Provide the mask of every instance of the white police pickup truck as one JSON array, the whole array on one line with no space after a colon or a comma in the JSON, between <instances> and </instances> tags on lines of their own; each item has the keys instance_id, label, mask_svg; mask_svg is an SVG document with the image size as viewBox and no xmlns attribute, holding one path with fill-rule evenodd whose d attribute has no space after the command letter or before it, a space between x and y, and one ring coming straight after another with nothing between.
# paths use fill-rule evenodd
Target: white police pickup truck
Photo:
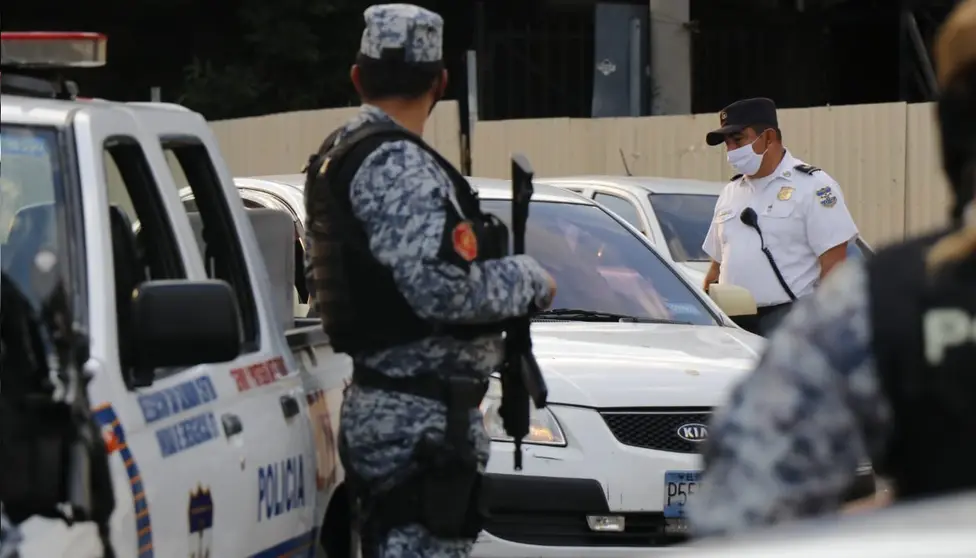
<instances>
[{"instance_id":1,"label":"white police pickup truck","mask_svg":"<svg viewBox=\"0 0 976 558\"><path fill-rule=\"evenodd\" d=\"M74 319L76 366L92 376L89 396L108 451L115 502L108 536L117 556L145 558L313 556L323 540L328 556L349 556L353 550L341 486L343 473L335 452L334 435L343 388L351 372L350 362L332 352L319 325L293 320L290 259L274 260L268 254L291 250L295 235L290 219L276 212L245 210L204 117L179 106L75 99L64 82L41 79L13 75L13 66L92 66L104 63L106 37L89 33L3 33L2 116L2 202L0 206L0 255L3 273L28 299L37 291L32 273L54 255L60 264L58 280L69 294L67 304ZM23 521L22 557L84 557L84 542L63 526L39 527L41 519ZM190 187L197 201L195 211L187 211L177 194L181 187ZM287 289L274 283L285 276Z\"/></svg>"}]
</instances>

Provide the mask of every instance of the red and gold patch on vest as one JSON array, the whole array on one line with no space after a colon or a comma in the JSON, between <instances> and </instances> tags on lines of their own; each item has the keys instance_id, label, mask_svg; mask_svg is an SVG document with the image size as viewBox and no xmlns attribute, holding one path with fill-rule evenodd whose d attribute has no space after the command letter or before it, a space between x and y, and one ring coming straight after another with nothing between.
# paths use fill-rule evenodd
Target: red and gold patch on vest
<instances>
[{"instance_id":1,"label":"red and gold patch on vest","mask_svg":"<svg viewBox=\"0 0 976 558\"><path fill-rule=\"evenodd\" d=\"M458 224L454 229L452 234L454 249L459 256L466 261L470 262L477 258L478 250L477 238L470 222L465 221Z\"/></svg>"}]
</instances>

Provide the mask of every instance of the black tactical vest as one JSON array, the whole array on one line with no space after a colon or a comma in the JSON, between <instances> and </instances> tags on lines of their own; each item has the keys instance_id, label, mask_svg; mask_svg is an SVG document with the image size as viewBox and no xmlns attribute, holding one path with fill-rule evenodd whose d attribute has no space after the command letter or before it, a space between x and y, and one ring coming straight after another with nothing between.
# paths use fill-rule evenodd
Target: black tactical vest
<instances>
[{"instance_id":1,"label":"black tactical vest","mask_svg":"<svg viewBox=\"0 0 976 558\"><path fill-rule=\"evenodd\" d=\"M927 249L948 233L944 232L881 250L868 264L874 351L883 390L891 403L893 412L893 433L886 459L875 468L895 481L898 498L925 497L976 486L976 327L976 255L933 274L924 268Z\"/></svg>"},{"instance_id":2,"label":"black tactical vest","mask_svg":"<svg viewBox=\"0 0 976 558\"><path fill-rule=\"evenodd\" d=\"M419 146L433 157L452 181L455 204L445 199L447 218L441 241L440 258L465 270L474 262L504 257L508 250L508 231L504 224L494 216L482 212L477 194L459 171L418 136L393 123L367 123L336 143L327 139L318 153L310 158L306 174L306 229L310 234L312 288L318 313L335 351L350 354L380 350L438 335L467 339L503 331L502 323L467 325L434 323L418 316L397 288L391 271L373 257L363 225L354 215L350 199L350 184L363 161L384 142L406 140ZM461 256L457 248L459 236L476 244L475 258L469 260Z\"/></svg>"}]
</instances>

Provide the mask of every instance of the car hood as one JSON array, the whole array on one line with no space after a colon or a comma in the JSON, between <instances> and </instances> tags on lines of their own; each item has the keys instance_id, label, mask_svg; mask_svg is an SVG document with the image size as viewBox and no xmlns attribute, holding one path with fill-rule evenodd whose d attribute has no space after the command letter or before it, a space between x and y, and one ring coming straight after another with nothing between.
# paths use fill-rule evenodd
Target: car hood
<instances>
[{"instance_id":1,"label":"car hood","mask_svg":"<svg viewBox=\"0 0 976 558\"><path fill-rule=\"evenodd\" d=\"M771 528L751 530L747 533L711 539L677 547L679 556L691 558L754 558L760 556L775 556L779 558L820 558L826 556L852 556L896 558L941 557L969 557L976 546L976 532L972 528L972 519L976 514L976 490L962 494L945 496L912 503L905 503L864 514L828 516L803 520Z\"/></svg>"},{"instance_id":2,"label":"car hood","mask_svg":"<svg viewBox=\"0 0 976 558\"><path fill-rule=\"evenodd\" d=\"M588 323L574 322L536 322L532 327L534 353L546 379L550 402L593 407L709 407L718 404L736 381L753 368L763 348L764 339L736 328L716 326L697 326L666 324Z\"/></svg>"}]
</instances>

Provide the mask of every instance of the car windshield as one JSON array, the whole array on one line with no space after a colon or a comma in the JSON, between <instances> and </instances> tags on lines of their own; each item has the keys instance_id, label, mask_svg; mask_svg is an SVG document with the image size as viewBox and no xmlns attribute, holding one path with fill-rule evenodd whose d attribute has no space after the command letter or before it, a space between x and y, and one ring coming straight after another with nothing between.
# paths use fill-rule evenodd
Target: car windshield
<instances>
[{"instance_id":1,"label":"car windshield","mask_svg":"<svg viewBox=\"0 0 976 558\"><path fill-rule=\"evenodd\" d=\"M709 257L702 248L703 243L711 222L718 197L717 195L685 194L649 194L649 199L661 227L672 258L676 262L686 262L709 261Z\"/></svg>"},{"instance_id":2,"label":"car windshield","mask_svg":"<svg viewBox=\"0 0 976 558\"><path fill-rule=\"evenodd\" d=\"M572 319L610 321L626 318L638 321L654 321L681 322L702 325L716 325L715 319L707 307L661 258L643 240L598 206L587 204L544 202L532 201L526 235L526 251L540 262L553 276L557 284L557 292L549 317L556 319ZM507 200L482 200L483 209L496 215L510 226L511 202Z\"/></svg>"},{"instance_id":3,"label":"car windshield","mask_svg":"<svg viewBox=\"0 0 976 558\"><path fill-rule=\"evenodd\" d=\"M649 199L662 229L672 258L676 262L685 262L710 261L709 257L704 251L702 247L712 219L718 196L697 194L649 194ZM874 254L859 238L848 244L848 257L857 260L868 259Z\"/></svg>"},{"instance_id":4,"label":"car windshield","mask_svg":"<svg viewBox=\"0 0 976 558\"><path fill-rule=\"evenodd\" d=\"M54 129L4 123L0 128L0 217L0 259L2 270L20 289L28 299L34 300L35 292L31 283L31 273L41 251L50 251L57 255L62 253L58 233L59 223L55 208L64 202L56 193L62 191L60 186L61 176L58 137Z\"/></svg>"}]
</instances>

